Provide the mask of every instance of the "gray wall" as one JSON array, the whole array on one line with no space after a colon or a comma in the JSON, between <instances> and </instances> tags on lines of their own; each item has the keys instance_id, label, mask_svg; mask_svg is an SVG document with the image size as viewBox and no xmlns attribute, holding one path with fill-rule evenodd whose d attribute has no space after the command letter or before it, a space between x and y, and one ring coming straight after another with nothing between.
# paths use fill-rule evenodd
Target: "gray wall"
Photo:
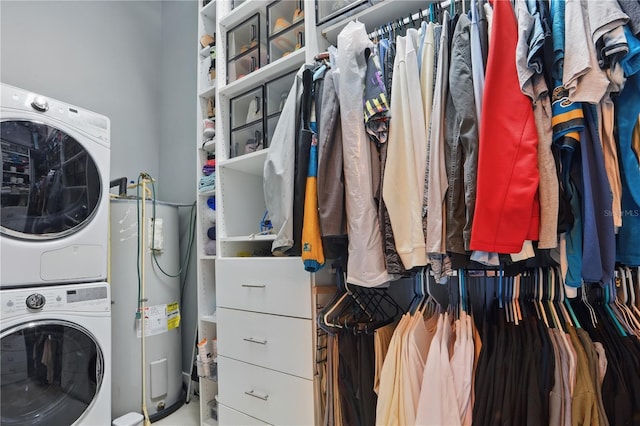
<instances>
[{"instance_id":1,"label":"gray wall","mask_svg":"<svg viewBox=\"0 0 640 426\"><path fill-rule=\"evenodd\" d=\"M187 204L195 202L196 126L197 20L197 1L163 1L162 13L161 42L163 53L160 57L160 133L160 179L158 187L159 198ZM197 320L196 261L195 240L192 247L192 259L186 270L187 274L183 297L182 321L183 371L190 372ZM180 208L181 259L184 258L189 240L189 216L191 212L189 208ZM180 282L185 280L184 272Z\"/></svg>"},{"instance_id":2,"label":"gray wall","mask_svg":"<svg viewBox=\"0 0 640 426\"><path fill-rule=\"evenodd\" d=\"M0 81L70 103L108 116L111 120L111 178L125 176L134 181L142 170L156 178L157 196L159 200L189 204L195 201L196 87L197 31L197 1L15 1L1 0L0 5ZM188 371L196 317L195 264L192 263L182 308L184 349L183 370ZM181 246L186 249L189 208L181 208Z\"/></svg>"},{"instance_id":3,"label":"gray wall","mask_svg":"<svg viewBox=\"0 0 640 426\"><path fill-rule=\"evenodd\" d=\"M161 2L131 1L1 1L0 6L1 22L1 62L0 78L3 82L83 107L108 116L112 124L111 177L127 176L133 180L142 169L157 177L160 168L158 139L160 134L158 115L160 75L159 71L161 47L160 43L162 8Z\"/></svg>"}]
</instances>

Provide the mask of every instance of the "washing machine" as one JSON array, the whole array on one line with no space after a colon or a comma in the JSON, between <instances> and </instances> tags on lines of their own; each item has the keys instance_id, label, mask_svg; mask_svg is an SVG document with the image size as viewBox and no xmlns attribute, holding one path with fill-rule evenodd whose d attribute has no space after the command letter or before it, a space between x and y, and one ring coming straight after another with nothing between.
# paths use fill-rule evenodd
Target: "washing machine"
<instances>
[{"instance_id":1,"label":"washing machine","mask_svg":"<svg viewBox=\"0 0 640 426\"><path fill-rule=\"evenodd\" d=\"M111 312L110 288L106 282L0 290L0 311L2 315L2 323L0 333L0 425L85 425L90 426L109 425L111 417Z\"/></svg>"},{"instance_id":2,"label":"washing machine","mask_svg":"<svg viewBox=\"0 0 640 426\"><path fill-rule=\"evenodd\" d=\"M0 130L2 161L2 176L0 210L0 241L1 265L0 288L30 287L63 283L97 282L106 280L107 271L110 149L110 120L105 116L24 90L3 84L0 87Z\"/></svg>"}]
</instances>

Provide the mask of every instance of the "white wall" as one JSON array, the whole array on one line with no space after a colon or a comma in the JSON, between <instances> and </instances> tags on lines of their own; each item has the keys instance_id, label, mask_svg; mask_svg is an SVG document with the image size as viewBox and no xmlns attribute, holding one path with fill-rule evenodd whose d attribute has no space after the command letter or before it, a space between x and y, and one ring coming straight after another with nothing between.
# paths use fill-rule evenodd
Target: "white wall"
<instances>
[{"instance_id":1,"label":"white wall","mask_svg":"<svg viewBox=\"0 0 640 426\"><path fill-rule=\"evenodd\" d=\"M115 0L71 1L17 1L1 0L0 5L0 81L101 113L111 118L111 179L123 176L135 181L140 171L149 172L157 181L156 188L158 200L189 204L195 200L195 147L197 28L197 1L119 1ZM195 263L191 262L182 310L183 358L183 370L188 371L196 318ZM181 248L186 249L189 208L181 208Z\"/></svg>"}]
</instances>

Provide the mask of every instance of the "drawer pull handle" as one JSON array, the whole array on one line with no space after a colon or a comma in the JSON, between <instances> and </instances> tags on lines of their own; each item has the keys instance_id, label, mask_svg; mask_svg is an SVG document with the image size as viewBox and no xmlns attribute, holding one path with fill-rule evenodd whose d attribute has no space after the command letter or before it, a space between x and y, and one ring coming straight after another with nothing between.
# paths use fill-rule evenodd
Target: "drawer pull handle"
<instances>
[{"instance_id":1,"label":"drawer pull handle","mask_svg":"<svg viewBox=\"0 0 640 426\"><path fill-rule=\"evenodd\" d=\"M264 288L267 286L265 285L257 285L243 284L240 286L248 288Z\"/></svg>"},{"instance_id":2,"label":"drawer pull handle","mask_svg":"<svg viewBox=\"0 0 640 426\"><path fill-rule=\"evenodd\" d=\"M248 342L255 343L263 345L265 345L267 344L267 340L257 340L253 338L249 337L251 338L244 338L243 340Z\"/></svg>"},{"instance_id":3,"label":"drawer pull handle","mask_svg":"<svg viewBox=\"0 0 640 426\"><path fill-rule=\"evenodd\" d=\"M249 390L251 391L246 391L244 392L246 395L254 397L260 399L264 401L267 401L269 395L267 394L264 395L256 394L254 390Z\"/></svg>"}]
</instances>

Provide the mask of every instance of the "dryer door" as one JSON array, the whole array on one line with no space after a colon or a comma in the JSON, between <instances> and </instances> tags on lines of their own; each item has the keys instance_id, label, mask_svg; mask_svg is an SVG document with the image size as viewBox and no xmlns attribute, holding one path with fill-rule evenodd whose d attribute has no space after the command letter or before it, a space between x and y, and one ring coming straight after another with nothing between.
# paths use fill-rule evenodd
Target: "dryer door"
<instances>
[{"instance_id":1,"label":"dryer door","mask_svg":"<svg viewBox=\"0 0 640 426\"><path fill-rule=\"evenodd\" d=\"M0 425L72 425L87 411L99 390L103 377L103 354L93 335L85 329L71 322L52 320L43 320L26 323L2 332L0 336L1 347L0 356Z\"/></svg>"},{"instance_id":2,"label":"dryer door","mask_svg":"<svg viewBox=\"0 0 640 426\"><path fill-rule=\"evenodd\" d=\"M1 212L0 222L2 234L23 239L50 239L63 237L76 231L88 223L97 210L102 191L100 178L96 164L82 144L66 132L50 125L28 120L5 120L0 123L2 161Z\"/></svg>"}]
</instances>

